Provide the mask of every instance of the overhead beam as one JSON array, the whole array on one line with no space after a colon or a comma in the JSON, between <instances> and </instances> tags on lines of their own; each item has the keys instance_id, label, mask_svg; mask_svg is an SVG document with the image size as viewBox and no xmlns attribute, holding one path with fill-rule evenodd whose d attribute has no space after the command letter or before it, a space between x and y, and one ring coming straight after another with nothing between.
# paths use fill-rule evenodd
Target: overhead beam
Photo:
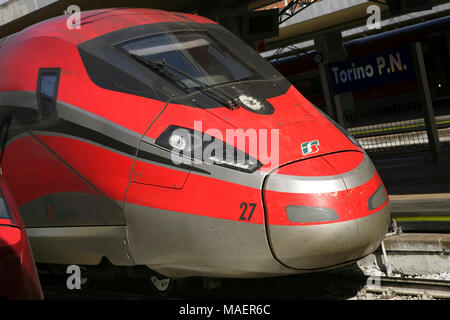
<instances>
[{"instance_id":1,"label":"overhead beam","mask_svg":"<svg viewBox=\"0 0 450 320\"><path fill-rule=\"evenodd\" d=\"M326 31L346 31L355 30L355 33L352 33L345 36L345 41L350 41L358 38L370 36L379 33L381 33L411 25L422 22L425 20L430 20L448 16L450 10L439 4L442 7L438 10L435 10L421 14L410 14L399 17L392 18L392 23L386 24L383 23L381 30L370 30L361 26L359 22L352 25L338 26L335 29L331 28ZM298 55L314 49L314 43L310 40L320 33L311 32L307 36L301 35L296 39L291 39L291 41L286 41L286 44L282 43L272 43L268 50L267 54L264 55L267 60L278 59L288 56ZM382 22L390 21L391 17L388 11L382 12ZM302 43L299 49L291 43L298 44ZM448 0L446 6L450 5ZM293 48L290 50L284 50L288 48ZM303 41L308 41L308 45Z\"/></svg>"},{"instance_id":2,"label":"overhead beam","mask_svg":"<svg viewBox=\"0 0 450 320\"><path fill-rule=\"evenodd\" d=\"M287 6L280 10L280 16L279 23L280 25L284 23L310 6L316 2L316 0L291 0ZM291 13L288 12L291 11Z\"/></svg>"},{"instance_id":3,"label":"overhead beam","mask_svg":"<svg viewBox=\"0 0 450 320\"><path fill-rule=\"evenodd\" d=\"M263 8L272 4L279 2L281 0L258 0L256 1L251 2L248 4L248 8L251 10L255 10L258 9Z\"/></svg>"},{"instance_id":4,"label":"overhead beam","mask_svg":"<svg viewBox=\"0 0 450 320\"><path fill-rule=\"evenodd\" d=\"M308 8L289 21L288 26L281 26L279 36L265 40L267 50L273 50L285 47L294 43L298 43L312 39L317 35L325 32L336 31L342 31L362 26L367 22L368 17L367 10L368 6L376 4L380 6L382 21L391 17L390 12L385 0L342 0L338 1L332 0L323 0ZM450 2L449 0L433 0L433 5L436 6ZM438 12L432 14L438 16ZM370 30L369 33L374 33Z\"/></svg>"},{"instance_id":5,"label":"overhead beam","mask_svg":"<svg viewBox=\"0 0 450 320\"><path fill-rule=\"evenodd\" d=\"M312 39L315 35L326 32L346 29L359 26L363 24L367 21L367 7L373 3L363 0L350 0L337 2L328 0L324 0L311 6L296 16L297 22L281 28L278 37L271 38L266 40L266 46L268 50L272 50L278 48L294 43L298 43L304 41ZM389 13L386 5L381 7L383 16Z\"/></svg>"}]
</instances>

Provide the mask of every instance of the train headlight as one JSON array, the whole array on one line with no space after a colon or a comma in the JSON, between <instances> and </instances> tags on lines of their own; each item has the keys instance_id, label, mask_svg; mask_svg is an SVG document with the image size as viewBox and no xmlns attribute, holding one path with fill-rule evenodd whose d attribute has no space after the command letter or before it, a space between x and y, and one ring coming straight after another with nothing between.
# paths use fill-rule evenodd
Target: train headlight
<instances>
[{"instance_id":1,"label":"train headlight","mask_svg":"<svg viewBox=\"0 0 450 320\"><path fill-rule=\"evenodd\" d=\"M204 133L181 127L171 125L156 139L155 143L160 146L170 150L180 156L188 157L203 162L221 166L250 173L254 172L262 166L261 162L242 151L222 141Z\"/></svg>"},{"instance_id":2,"label":"train headlight","mask_svg":"<svg viewBox=\"0 0 450 320\"><path fill-rule=\"evenodd\" d=\"M187 141L185 137L184 136L175 134L176 135L172 135L169 139L169 144L172 148L180 150L185 150L187 145Z\"/></svg>"}]
</instances>

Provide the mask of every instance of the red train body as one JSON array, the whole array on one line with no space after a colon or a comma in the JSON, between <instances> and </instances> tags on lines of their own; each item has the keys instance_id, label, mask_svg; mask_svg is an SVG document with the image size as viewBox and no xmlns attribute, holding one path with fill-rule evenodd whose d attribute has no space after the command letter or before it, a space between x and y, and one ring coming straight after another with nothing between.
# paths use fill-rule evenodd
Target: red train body
<instances>
[{"instance_id":1,"label":"red train body","mask_svg":"<svg viewBox=\"0 0 450 320\"><path fill-rule=\"evenodd\" d=\"M0 204L0 297L19 300L30 299L43 299L43 295L36 269L32 253L19 211L2 175L0 175L0 189L1 191Z\"/></svg>"},{"instance_id":2,"label":"red train body","mask_svg":"<svg viewBox=\"0 0 450 320\"><path fill-rule=\"evenodd\" d=\"M68 29L65 17L58 17L29 28L0 43L0 72L9 76L0 78L0 109L13 115L16 125L10 133L3 160L4 173L23 215L37 261L41 263L96 265L105 257L116 266L145 266L167 277L178 278L193 276L228 277L260 277L316 271L350 263L374 251L382 240L390 221L388 198L382 183L369 158L344 130L331 122L273 68L239 39L212 21L194 15L139 9L110 9L82 13L80 29ZM245 159L228 161L217 149L208 155L196 156L196 134L202 147L220 146ZM254 149L251 143L240 145L239 138L225 139L229 132L256 142ZM183 157L172 157L180 149ZM260 150L269 147L268 155Z\"/></svg>"}]
</instances>

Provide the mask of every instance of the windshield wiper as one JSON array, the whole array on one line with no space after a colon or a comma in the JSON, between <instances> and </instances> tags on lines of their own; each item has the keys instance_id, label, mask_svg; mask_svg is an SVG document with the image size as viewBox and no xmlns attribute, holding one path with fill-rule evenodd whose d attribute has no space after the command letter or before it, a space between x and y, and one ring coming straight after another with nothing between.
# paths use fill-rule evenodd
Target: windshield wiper
<instances>
[{"instance_id":1,"label":"windshield wiper","mask_svg":"<svg viewBox=\"0 0 450 320\"><path fill-rule=\"evenodd\" d=\"M199 85L199 87L193 87L205 95L214 100L218 102L226 107L231 110L238 109L239 105L233 97L228 94L217 89L187 74L181 70L169 64L163 59L160 61L154 61L145 59L140 56L130 53L131 56L140 61L152 69L157 71L161 73L165 76L171 81L177 84L182 86L187 89L190 89L187 85L180 80L175 77L171 72L167 72L167 68L172 70L178 73L188 79ZM213 90L216 92L215 94L211 91Z\"/></svg>"},{"instance_id":2,"label":"windshield wiper","mask_svg":"<svg viewBox=\"0 0 450 320\"><path fill-rule=\"evenodd\" d=\"M148 67L149 67L153 70L157 71L167 78L172 82L177 84L185 88L186 89L188 89L188 86L184 84L181 80L177 79L174 75L168 72L157 63L153 62L154 61L147 60L135 54L129 53L131 56L144 64Z\"/></svg>"}]
</instances>

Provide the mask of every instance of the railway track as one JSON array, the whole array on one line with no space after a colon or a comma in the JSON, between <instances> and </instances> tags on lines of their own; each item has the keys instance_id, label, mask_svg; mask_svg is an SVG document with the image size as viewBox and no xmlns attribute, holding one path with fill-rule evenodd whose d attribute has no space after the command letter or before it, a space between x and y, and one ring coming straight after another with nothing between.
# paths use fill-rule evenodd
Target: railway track
<instances>
[{"instance_id":1,"label":"railway track","mask_svg":"<svg viewBox=\"0 0 450 320\"><path fill-rule=\"evenodd\" d=\"M389 292L399 295L418 296L424 296L441 299L450 299L450 281L425 279L415 279L391 277L381 277L377 278L369 278L368 283L364 289L368 292L378 293Z\"/></svg>"},{"instance_id":2,"label":"railway track","mask_svg":"<svg viewBox=\"0 0 450 320\"><path fill-rule=\"evenodd\" d=\"M304 275L296 277L280 278L279 281L265 279L248 281L232 280L232 284L228 283L221 287L212 291L202 290L193 290L182 295L169 298L164 298L165 300L204 299L208 300L247 299L251 297L258 299L285 299L313 300L317 299L336 300L357 300L366 293L377 294L384 294L389 297L423 297L439 299L450 299L450 281L423 279L413 279L393 277L368 277L360 275L330 274L312 274L308 276ZM132 286L116 285L115 281L105 283L82 291L74 290L70 291L63 286L51 284L44 285L44 291L46 299L53 300L69 299L84 300L158 300L162 299L145 286L141 286L138 281ZM333 288L334 293L330 296L329 289Z\"/></svg>"},{"instance_id":3,"label":"railway track","mask_svg":"<svg viewBox=\"0 0 450 320\"><path fill-rule=\"evenodd\" d=\"M102 290L70 291L66 288L55 286L47 286L43 288L46 300L154 300L160 298L155 295L151 293L128 292L109 290Z\"/></svg>"},{"instance_id":4,"label":"railway track","mask_svg":"<svg viewBox=\"0 0 450 320\"><path fill-rule=\"evenodd\" d=\"M439 299L450 299L450 281L446 280L407 278L380 276L375 276L353 275L334 273L326 273L322 274L312 274L307 283L313 283L317 286L334 286L343 292L350 289L356 293L351 297L343 298L349 300L356 300L365 293L381 294L386 293L391 297L407 296L412 297L416 296Z\"/></svg>"}]
</instances>

